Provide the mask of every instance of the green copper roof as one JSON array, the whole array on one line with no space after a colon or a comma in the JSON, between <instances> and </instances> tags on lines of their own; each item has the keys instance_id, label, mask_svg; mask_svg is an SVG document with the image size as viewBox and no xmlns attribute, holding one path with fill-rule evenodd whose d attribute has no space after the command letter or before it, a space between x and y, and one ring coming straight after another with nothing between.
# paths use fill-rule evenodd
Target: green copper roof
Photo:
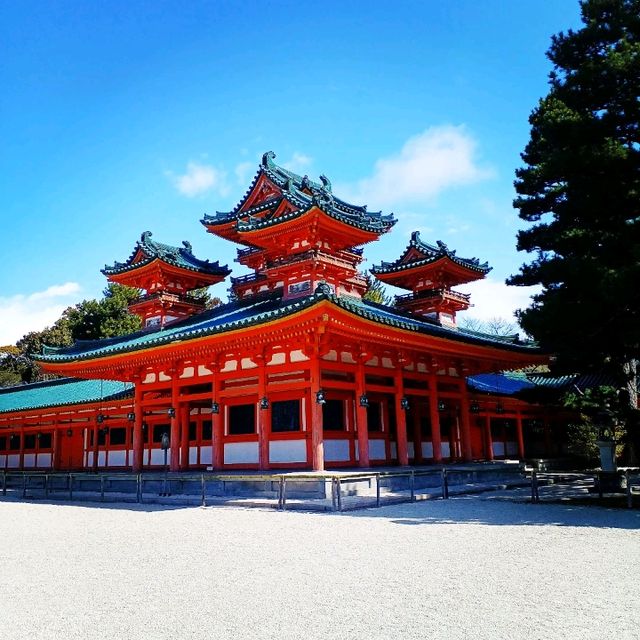
<instances>
[{"instance_id":1,"label":"green copper roof","mask_svg":"<svg viewBox=\"0 0 640 640\"><path fill-rule=\"evenodd\" d=\"M107 276L133 270L148 264L157 259L176 267L203 274L212 275L227 276L230 272L227 266L220 266L218 261L212 263L207 260L199 260L193 255L191 243L184 241L182 247L176 247L157 242L151 239L152 235L151 231L145 231L141 237L127 261L123 263L117 262L111 266L105 265L102 273ZM140 251L144 255L143 259L134 263L133 261Z\"/></svg>"},{"instance_id":2,"label":"green copper roof","mask_svg":"<svg viewBox=\"0 0 640 640\"><path fill-rule=\"evenodd\" d=\"M111 401L133 396L133 385L126 383L107 380L82 380L70 378L64 378L54 380L0 389L0 413L4 413L57 406L72 405L103 401Z\"/></svg>"},{"instance_id":3,"label":"green copper roof","mask_svg":"<svg viewBox=\"0 0 640 640\"><path fill-rule=\"evenodd\" d=\"M248 231L280 223L301 216L315 205L330 216L357 228L377 233L385 233L397 222L392 214L384 215L380 212L368 212L366 206L353 205L335 196L330 182L324 175L320 177L320 183L312 181L306 176L300 176L274 163L275 153L267 152L263 156L259 170L243 198L233 210L228 212L218 212L213 215L205 215L201 222L208 226L236 221L238 231ZM262 174L266 176L281 189L281 194L245 211L240 211ZM271 215L284 200L295 209L287 214L273 219Z\"/></svg>"},{"instance_id":4,"label":"green copper roof","mask_svg":"<svg viewBox=\"0 0 640 640\"><path fill-rule=\"evenodd\" d=\"M454 250L450 250L446 244L440 241L433 245L423 242L418 231L413 231L410 242L401 256L395 262L382 262L380 265L371 267L371 273L375 274L390 273L414 268L418 266L427 265L445 257L464 267L482 274L488 273L491 269L487 262L482 263L476 258L467 259L458 257ZM412 249L417 250L422 256L422 258L415 258L406 262L403 261Z\"/></svg>"},{"instance_id":5,"label":"green copper roof","mask_svg":"<svg viewBox=\"0 0 640 640\"><path fill-rule=\"evenodd\" d=\"M288 316L326 300L332 302L335 306L380 324L460 342L487 346L526 353L540 353L535 346L518 342L445 327L427 318L418 318L390 307L360 300L336 296L319 286L313 295L291 301L283 301L278 294L253 297L221 306L160 328L145 329L131 335L94 341L80 341L71 347L59 348L45 347L43 354L35 358L40 361L58 363L88 360L115 354L131 352L166 344L191 340L258 325Z\"/></svg>"}]
</instances>

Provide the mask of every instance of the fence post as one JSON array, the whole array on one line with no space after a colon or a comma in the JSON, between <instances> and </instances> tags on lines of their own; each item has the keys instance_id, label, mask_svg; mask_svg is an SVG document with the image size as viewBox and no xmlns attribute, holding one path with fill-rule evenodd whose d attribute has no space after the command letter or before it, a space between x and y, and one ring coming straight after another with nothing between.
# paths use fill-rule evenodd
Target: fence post
<instances>
[{"instance_id":1,"label":"fence post","mask_svg":"<svg viewBox=\"0 0 640 640\"><path fill-rule=\"evenodd\" d=\"M628 508L632 508L632 493L631 488L632 490L629 471L627 468L625 471L626 486L627 506Z\"/></svg>"},{"instance_id":2,"label":"fence post","mask_svg":"<svg viewBox=\"0 0 640 640\"><path fill-rule=\"evenodd\" d=\"M341 485L341 481L339 477L335 477L336 483L336 487L337 499L338 509L341 513L342 511L342 502Z\"/></svg>"},{"instance_id":3,"label":"fence post","mask_svg":"<svg viewBox=\"0 0 640 640\"><path fill-rule=\"evenodd\" d=\"M533 467L531 475L531 499L532 503L537 503L539 500L538 487L537 474L537 470Z\"/></svg>"},{"instance_id":4,"label":"fence post","mask_svg":"<svg viewBox=\"0 0 640 640\"><path fill-rule=\"evenodd\" d=\"M380 474L376 474L376 507L380 507Z\"/></svg>"},{"instance_id":5,"label":"fence post","mask_svg":"<svg viewBox=\"0 0 640 640\"><path fill-rule=\"evenodd\" d=\"M73 484L74 478L73 476L70 472L68 476L69 482L69 496L70 502L73 498Z\"/></svg>"},{"instance_id":6,"label":"fence post","mask_svg":"<svg viewBox=\"0 0 640 640\"><path fill-rule=\"evenodd\" d=\"M449 497L448 472L447 474L447 468L443 468L441 473L442 491L442 499L448 499Z\"/></svg>"},{"instance_id":7,"label":"fence post","mask_svg":"<svg viewBox=\"0 0 640 640\"><path fill-rule=\"evenodd\" d=\"M25 473L23 473L23 477L22 494L22 499L25 499L26 497L27 477Z\"/></svg>"},{"instance_id":8,"label":"fence post","mask_svg":"<svg viewBox=\"0 0 640 640\"><path fill-rule=\"evenodd\" d=\"M331 483L331 492L332 506L332 510L335 511L337 510L336 486L336 478L332 476Z\"/></svg>"},{"instance_id":9,"label":"fence post","mask_svg":"<svg viewBox=\"0 0 640 640\"><path fill-rule=\"evenodd\" d=\"M49 473L45 474L44 487L44 493L45 499L48 499L49 495Z\"/></svg>"},{"instance_id":10,"label":"fence post","mask_svg":"<svg viewBox=\"0 0 640 640\"><path fill-rule=\"evenodd\" d=\"M415 471L412 470L409 477L410 500L410 502L414 502L415 500Z\"/></svg>"},{"instance_id":11,"label":"fence post","mask_svg":"<svg viewBox=\"0 0 640 640\"><path fill-rule=\"evenodd\" d=\"M601 473L599 470L597 473L598 493L600 499L604 498L603 497L603 489Z\"/></svg>"},{"instance_id":12,"label":"fence post","mask_svg":"<svg viewBox=\"0 0 640 640\"><path fill-rule=\"evenodd\" d=\"M7 480L6 478L7 474L6 470L3 470L3 496L6 496L7 488Z\"/></svg>"},{"instance_id":13,"label":"fence post","mask_svg":"<svg viewBox=\"0 0 640 640\"><path fill-rule=\"evenodd\" d=\"M103 475L101 475L100 478L100 482L101 498L101 502L105 501L104 500L104 481L105 479Z\"/></svg>"},{"instance_id":14,"label":"fence post","mask_svg":"<svg viewBox=\"0 0 640 640\"><path fill-rule=\"evenodd\" d=\"M141 473L136 474L136 499L137 503L141 503L142 499L142 484Z\"/></svg>"},{"instance_id":15,"label":"fence post","mask_svg":"<svg viewBox=\"0 0 640 640\"><path fill-rule=\"evenodd\" d=\"M280 489L280 496L281 508L283 511L286 510L286 478L283 474L280 481L281 482Z\"/></svg>"},{"instance_id":16,"label":"fence post","mask_svg":"<svg viewBox=\"0 0 640 640\"><path fill-rule=\"evenodd\" d=\"M206 485L205 476L203 472L201 475L201 506L206 506Z\"/></svg>"}]
</instances>

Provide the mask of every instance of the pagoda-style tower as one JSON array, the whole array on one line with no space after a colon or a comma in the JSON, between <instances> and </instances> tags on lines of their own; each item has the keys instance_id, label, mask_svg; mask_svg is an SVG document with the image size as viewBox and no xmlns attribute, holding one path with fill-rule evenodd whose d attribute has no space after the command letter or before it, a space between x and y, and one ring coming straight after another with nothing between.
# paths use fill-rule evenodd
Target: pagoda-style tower
<instances>
[{"instance_id":1,"label":"pagoda-style tower","mask_svg":"<svg viewBox=\"0 0 640 640\"><path fill-rule=\"evenodd\" d=\"M432 317L444 325L455 326L456 313L465 310L470 306L469 295L452 290L452 287L484 278L491 269L486 262L481 264L477 258L468 259L460 258L441 241L437 241L435 246L420 241L420 233L416 231L411 234L411 241L401 256L394 262L383 262L371 269L371 273L384 283L412 291L410 294L396 297L396 306L406 311L421 315Z\"/></svg>"},{"instance_id":2,"label":"pagoda-style tower","mask_svg":"<svg viewBox=\"0 0 640 640\"><path fill-rule=\"evenodd\" d=\"M202 222L209 232L245 246L238 250L237 261L253 270L253 274L232 279L232 291L240 298L263 292L281 291L285 299L309 295L321 281L326 282L335 293L361 297L366 288L365 278L357 271L362 258L362 245L377 239L380 235L390 230L396 221L392 215L383 216L380 212L368 212L365 206L351 205L333 195L330 181L324 176L320 176L321 183L312 182L307 176L301 177L273 163L276 154L269 152L264 154L260 168L244 198L232 211L206 215Z\"/></svg>"},{"instance_id":3,"label":"pagoda-style tower","mask_svg":"<svg viewBox=\"0 0 640 640\"><path fill-rule=\"evenodd\" d=\"M220 266L217 261L213 263L197 259L193 254L191 244L185 240L182 247L174 247L151 240L152 233L145 230L129 258L125 263L116 262L111 266L105 266L102 272L110 281L143 290L144 294L130 305L129 311L141 317L144 326L163 326L167 322L192 315L205 309L203 302L197 298L189 295L191 291L221 282L231 271L225 266Z\"/></svg>"}]
</instances>

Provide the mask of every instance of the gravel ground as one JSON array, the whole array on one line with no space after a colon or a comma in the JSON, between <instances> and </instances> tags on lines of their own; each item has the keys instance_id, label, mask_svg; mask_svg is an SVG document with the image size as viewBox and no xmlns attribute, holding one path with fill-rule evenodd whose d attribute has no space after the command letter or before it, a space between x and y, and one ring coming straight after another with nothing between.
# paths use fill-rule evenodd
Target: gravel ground
<instances>
[{"instance_id":1,"label":"gravel ground","mask_svg":"<svg viewBox=\"0 0 640 640\"><path fill-rule=\"evenodd\" d=\"M316 638L345 639L541 639L640 638L640 512L577 506L519 504L485 496L428 501L341 514L321 514L234 508L171 508L148 505L83 505L0 502L0 638L59 639L179 638L312 640Z\"/></svg>"}]
</instances>

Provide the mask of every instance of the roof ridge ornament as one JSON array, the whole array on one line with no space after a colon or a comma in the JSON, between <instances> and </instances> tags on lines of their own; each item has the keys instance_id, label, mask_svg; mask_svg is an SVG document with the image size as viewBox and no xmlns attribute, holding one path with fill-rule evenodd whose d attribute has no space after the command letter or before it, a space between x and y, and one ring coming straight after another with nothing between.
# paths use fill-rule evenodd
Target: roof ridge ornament
<instances>
[{"instance_id":1,"label":"roof ridge ornament","mask_svg":"<svg viewBox=\"0 0 640 640\"><path fill-rule=\"evenodd\" d=\"M262 167L269 169L271 169L276 165L273 161L277 155L272 151L268 151L262 155Z\"/></svg>"},{"instance_id":2,"label":"roof ridge ornament","mask_svg":"<svg viewBox=\"0 0 640 640\"><path fill-rule=\"evenodd\" d=\"M152 232L147 230L148 231L144 231L141 235L140 242L142 243L146 243L153 236Z\"/></svg>"},{"instance_id":3,"label":"roof ridge ornament","mask_svg":"<svg viewBox=\"0 0 640 640\"><path fill-rule=\"evenodd\" d=\"M182 242L184 249L189 253L193 255L193 250L192 245L188 240L187 242L186 240Z\"/></svg>"},{"instance_id":4,"label":"roof ridge ornament","mask_svg":"<svg viewBox=\"0 0 640 640\"><path fill-rule=\"evenodd\" d=\"M319 178L325 190L330 193L332 192L332 185L330 180L323 174L318 177Z\"/></svg>"}]
</instances>

